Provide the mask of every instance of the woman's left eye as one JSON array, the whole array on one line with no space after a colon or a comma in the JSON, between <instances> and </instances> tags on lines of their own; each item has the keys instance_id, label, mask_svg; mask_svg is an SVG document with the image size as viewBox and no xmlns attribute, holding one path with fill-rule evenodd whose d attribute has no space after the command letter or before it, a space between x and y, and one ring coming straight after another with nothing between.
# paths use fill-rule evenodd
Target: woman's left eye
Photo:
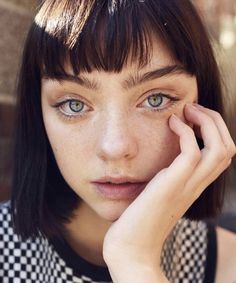
<instances>
[{"instance_id":1,"label":"woman's left eye","mask_svg":"<svg viewBox=\"0 0 236 283\"><path fill-rule=\"evenodd\" d=\"M150 110L154 110L159 111L164 110L174 103L174 102L180 100L177 98L166 94L160 93L154 93L146 98L145 101L139 106L143 106L152 109Z\"/></svg>"}]
</instances>

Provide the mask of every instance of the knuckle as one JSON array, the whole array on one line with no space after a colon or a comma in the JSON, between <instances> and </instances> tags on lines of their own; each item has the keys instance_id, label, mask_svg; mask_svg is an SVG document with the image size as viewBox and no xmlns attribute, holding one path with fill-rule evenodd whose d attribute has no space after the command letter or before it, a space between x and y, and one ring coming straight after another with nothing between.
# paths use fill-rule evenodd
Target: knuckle
<instances>
[{"instance_id":1,"label":"knuckle","mask_svg":"<svg viewBox=\"0 0 236 283\"><path fill-rule=\"evenodd\" d=\"M214 153L214 157L216 158L214 158L216 162L221 162L227 158L228 156L228 152L225 147L219 147Z\"/></svg>"},{"instance_id":2,"label":"knuckle","mask_svg":"<svg viewBox=\"0 0 236 283\"><path fill-rule=\"evenodd\" d=\"M186 136L189 138L193 139L194 138L195 140L195 135L193 129L188 126L186 126L185 131Z\"/></svg>"},{"instance_id":3,"label":"knuckle","mask_svg":"<svg viewBox=\"0 0 236 283\"><path fill-rule=\"evenodd\" d=\"M217 121L222 120L222 117L220 113L213 110L211 110L212 112L211 111L212 115L212 116L214 120L219 120Z\"/></svg>"},{"instance_id":4,"label":"knuckle","mask_svg":"<svg viewBox=\"0 0 236 283\"><path fill-rule=\"evenodd\" d=\"M199 149L195 149L194 151L193 149L193 156L195 160L199 161L201 158L201 151Z\"/></svg>"},{"instance_id":5,"label":"knuckle","mask_svg":"<svg viewBox=\"0 0 236 283\"><path fill-rule=\"evenodd\" d=\"M212 109L208 109L210 116L213 120L218 121L223 120L222 115L218 112Z\"/></svg>"},{"instance_id":6,"label":"knuckle","mask_svg":"<svg viewBox=\"0 0 236 283\"><path fill-rule=\"evenodd\" d=\"M236 153L236 148L234 144L232 146L232 144L228 146L226 146L227 156L228 158L232 158Z\"/></svg>"},{"instance_id":7,"label":"knuckle","mask_svg":"<svg viewBox=\"0 0 236 283\"><path fill-rule=\"evenodd\" d=\"M190 161L195 164L199 162L201 158L201 151L198 149L196 148L192 150L191 153L190 157Z\"/></svg>"},{"instance_id":8,"label":"knuckle","mask_svg":"<svg viewBox=\"0 0 236 283\"><path fill-rule=\"evenodd\" d=\"M236 153L236 147L234 144L230 147L229 151L230 157L233 157Z\"/></svg>"},{"instance_id":9,"label":"knuckle","mask_svg":"<svg viewBox=\"0 0 236 283\"><path fill-rule=\"evenodd\" d=\"M227 159L222 166L222 172L225 170L229 167L230 167L231 163L232 163L232 159Z\"/></svg>"},{"instance_id":10,"label":"knuckle","mask_svg":"<svg viewBox=\"0 0 236 283\"><path fill-rule=\"evenodd\" d=\"M232 161L232 159L229 159L226 165L226 169L227 168L231 165Z\"/></svg>"}]
</instances>

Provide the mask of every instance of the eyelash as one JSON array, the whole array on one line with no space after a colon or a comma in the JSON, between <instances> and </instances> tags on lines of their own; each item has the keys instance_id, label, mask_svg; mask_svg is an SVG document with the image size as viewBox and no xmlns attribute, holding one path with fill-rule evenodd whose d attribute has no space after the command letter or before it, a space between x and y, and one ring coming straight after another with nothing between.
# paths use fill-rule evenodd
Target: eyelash
<instances>
[{"instance_id":1,"label":"eyelash","mask_svg":"<svg viewBox=\"0 0 236 283\"><path fill-rule=\"evenodd\" d=\"M67 99L61 102L55 104L51 106L56 109L58 114L63 118L67 120L76 119L74 118L82 117L87 114L85 113L89 111L81 112L77 112L77 114L66 114L64 110L63 112L61 109L61 107L69 103L76 102L82 103L83 106L81 110L83 110L86 104L86 103L81 100L77 99ZM76 113L75 111L74 113Z\"/></svg>"},{"instance_id":2,"label":"eyelash","mask_svg":"<svg viewBox=\"0 0 236 283\"><path fill-rule=\"evenodd\" d=\"M75 119L81 117L83 117L90 110L84 111L82 111L86 105L86 103L81 100L75 99L66 99L65 101L59 102L52 106L54 109L55 107L57 111L63 118L71 120L71 119ZM165 111L167 110L177 102L181 99L177 98L179 97L173 96L159 92L155 93L155 92L146 97L146 98L140 105L141 105L150 98L153 97L159 97L168 99L170 105L161 109L159 108L151 108L155 106L146 107L148 108L147 111L156 111L160 112ZM82 103L83 106L80 112L77 112L77 114L66 114L64 110L63 112L61 109L61 107L69 103L73 103L71 102L77 102ZM76 112L77 111L73 112L76 113Z\"/></svg>"},{"instance_id":3,"label":"eyelash","mask_svg":"<svg viewBox=\"0 0 236 283\"><path fill-rule=\"evenodd\" d=\"M162 108L155 108L154 106L146 107L149 109L146 111L151 111L149 110L156 112L156 111L161 112L165 111L167 110L177 102L180 100L178 97L169 95L167 94L165 94L161 92L153 92L153 93L146 97L146 99L139 105L141 105L147 100L152 97L161 97L162 99L165 98L169 100L167 103L167 104L171 104L166 107L165 106ZM156 107L161 107L159 106L158 106Z\"/></svg>"}]
</instances>

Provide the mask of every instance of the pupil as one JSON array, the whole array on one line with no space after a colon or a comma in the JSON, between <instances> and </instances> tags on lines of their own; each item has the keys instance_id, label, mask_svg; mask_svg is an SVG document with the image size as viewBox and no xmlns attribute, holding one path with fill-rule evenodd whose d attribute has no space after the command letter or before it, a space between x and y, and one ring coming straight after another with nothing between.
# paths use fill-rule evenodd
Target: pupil
<instances>
[{"instance_id":1,"label":"pupil","mask_svg":"<svg viewBox=\"0 0 236 283\"><path fill-rule=\"evenodd\" d=\"M69 105L71 110L75 112L77 112L81 111L83 107L83 103L78 101L71 101Z\"/></svg>"},{"instance_id":2,"label":"pupil","mask_svg":"<svg viewBox=\"0 0 236 283\"><path fill-rule=\"evenodd\" d=\"M151 106L156 107L160 106L161 105L163 101L163 97L158 95L154 95L148 98L148 102L149 102Z\"/></svg>"}]
</instances>

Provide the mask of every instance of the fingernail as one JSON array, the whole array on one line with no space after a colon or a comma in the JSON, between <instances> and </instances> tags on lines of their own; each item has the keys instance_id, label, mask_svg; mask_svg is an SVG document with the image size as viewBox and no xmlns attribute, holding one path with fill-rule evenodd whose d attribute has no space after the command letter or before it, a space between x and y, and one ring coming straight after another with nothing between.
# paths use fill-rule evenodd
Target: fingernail
<instances>
[{"instance_id":1,"label":"fingernail","mask_svg":"<svg viewBox=\"0 0 236 283\"><path fill-rule=\"evenodd\" d=\"M173 113L171 116L176 120L180 121L180 119L177 115Z\"/></svg>"},{"instance_id":2,"label":"fingernail","mask_svg":"<svg viewBox=\"0 0 236 283\"><path fill-rule=\"evenodd\" d=\"M186 104L187 106L195 110L198 110L198 108L196 104Z\"/></svg>"},{"instance_id":3,"label":"fingernail","mask_svg":"<svg viewBox=\"0 0 236 283\"><path fill-rule=\"evenodd\" d=\"M197 108L202 109L205 108L201 105L197 103L193 103L193 105Z\"/></svg>"}]
</instances>

